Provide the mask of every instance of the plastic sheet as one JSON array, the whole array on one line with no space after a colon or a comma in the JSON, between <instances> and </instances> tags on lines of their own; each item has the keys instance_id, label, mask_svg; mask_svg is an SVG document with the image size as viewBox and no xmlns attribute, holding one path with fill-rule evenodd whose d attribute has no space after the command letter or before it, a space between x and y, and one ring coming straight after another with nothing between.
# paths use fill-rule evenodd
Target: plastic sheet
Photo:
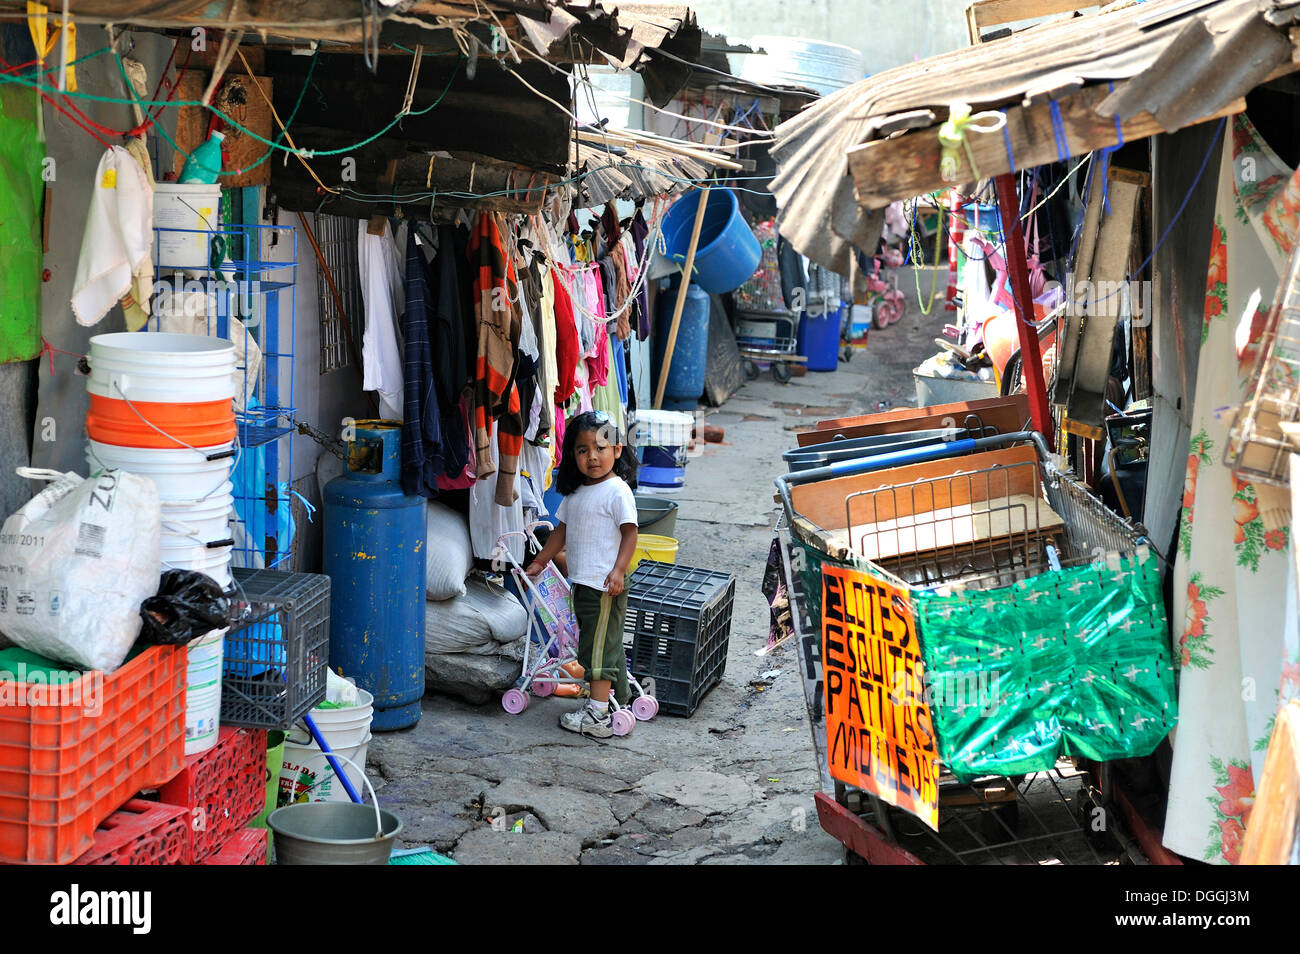
<instances>
[{"instance_id":1,"label":"plastic sheet","mask_svg":"<svg viewBox=\"0 0 1300 954\"><path fill-rule=\"evenodd\" d=\"M1145 562L1122 559L1042 574L1006 587L944 595L937 591L913 592L914 608L931 683L933 709L944 763L963 781L985 774L1011 776L1051 769L1060 755L1075 755L1099 761L1150 754L1176 723L1177 707L1168 630L1155 556L1145 551Z\"/></svg>"}]
</instances>

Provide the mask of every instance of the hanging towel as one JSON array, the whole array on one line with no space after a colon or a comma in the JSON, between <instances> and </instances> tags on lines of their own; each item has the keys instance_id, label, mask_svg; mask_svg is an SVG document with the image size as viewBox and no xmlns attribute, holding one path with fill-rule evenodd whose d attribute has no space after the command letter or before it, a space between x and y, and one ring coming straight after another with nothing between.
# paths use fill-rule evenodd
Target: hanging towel
<instances>
[{"instance_id":1,"label":"hanging towel","mask_svg":"<svg viewBox=\"0 0 1300 954\"><path fill-rule=\"evenodd\" d=\"M403 272L394 241L386 221L382 235L370 235L367 230L367 220L358 221L358 265L365 316L365 327L362 350L363 372L363 390L379 392L381 417L392 420L402 420L404 399L401 352L397 329L397 317L404 309Z\"/></svg>"},{"instance_id":2,"label":"hanging towel","mask_svg":"<svg viewBox=\"0 0 1300 954\"><path fill-rule=\"evenodd\" d=\"M153 269L151 260L153 203L153 193L145 173L127 150L121 147L113 147L106 151L98 164L75 279L71 305L78 323L84 326L93 326L121 299L136 290L133 296L137 301L147 302L152 288ZM140 287L150 290L140 296Z\"/></svg>"}]
</instances>

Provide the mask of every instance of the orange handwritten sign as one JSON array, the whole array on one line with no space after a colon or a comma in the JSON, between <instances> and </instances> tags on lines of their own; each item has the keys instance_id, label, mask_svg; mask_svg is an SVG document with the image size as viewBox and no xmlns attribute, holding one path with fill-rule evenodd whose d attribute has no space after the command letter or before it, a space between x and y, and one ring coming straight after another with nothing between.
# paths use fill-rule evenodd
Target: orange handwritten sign
<instances>
[{"instance_id":1,"label":"orange handwritten sign","mask_svg":"<svg viewBox=\"0 0 1300 954\"><path fill-rule=\"evenodd\" d=\"M911 813L937 830L939 757L931 713L925 698L925 671L907 592L865 573L825 563L822 573L822 653L829 767L832 776Z\"/></svg>"}]
</instances>

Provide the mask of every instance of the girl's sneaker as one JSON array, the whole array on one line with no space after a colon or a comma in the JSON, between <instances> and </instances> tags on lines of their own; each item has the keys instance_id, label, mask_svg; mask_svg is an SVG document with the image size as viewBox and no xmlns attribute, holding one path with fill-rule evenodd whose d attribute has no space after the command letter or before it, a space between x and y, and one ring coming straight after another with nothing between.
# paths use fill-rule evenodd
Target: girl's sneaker
<instances>
[{"instance_id":1,"label":"girl's sneaker","mask_svg":"<svg viewBox=\"0 0 1300 954\"><path fill-rule=\"evenodd\" d=\"M565 713L560 718L559 722L561 727L569 731L596 738L608 738L613 736L613 731L610 710L606 710L603 714L598 716L588 704L583 704L580 709Z\"/></svg>"}]
</instances>

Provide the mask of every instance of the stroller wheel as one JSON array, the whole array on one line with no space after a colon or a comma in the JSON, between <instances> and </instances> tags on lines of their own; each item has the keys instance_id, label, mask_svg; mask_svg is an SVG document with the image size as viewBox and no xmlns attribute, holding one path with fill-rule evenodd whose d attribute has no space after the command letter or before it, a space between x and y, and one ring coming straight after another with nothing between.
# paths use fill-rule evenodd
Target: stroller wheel
<instances>
[{"instance_id":1,"label":"stroller wheel","mask_svg":"<svg viewBox=\"0 0 1300 954\"><path fill-rule=\"evenodd\" d=\"M613 732L615 736L626 736L631 734L635 726L635 720L629 709L619 709L612 714L611 721Z\"/></svg>"},{"instance_id":2,"label":"stroller wheel","mask_svg":"<svg viewBox=\"0 0 1300 954\"><path fill-rule=\"evenodd\" d=\"M539 698L543 698L551 695L555 692L556 684L550 680L544 679L535 679L530 687L533 694Z\"/></svg>"},{"instance_id":3,"label":"stroller wheel","mask_svg":"<svg viewBox=\"0 0 1300 954\"><path fill-rule=\"evenodd\" d=\"M529 701L527 694L518 689L513 688L506 691L502 698L502 706L509 714L518 714L524 711L528 707Z\"/></svg>"},{"instance_id":4,"label":"stroller wheel","mask_svg":"<svg viewBox=\"0 0 1300 954\"><path fill-rule=\"evenodd\" d=\"M658 705L657 701L654 697L646 695L647 696L640 696L633 700L631 704L631 710L636 719L640 721L647 721L653 718L658 712Z\"/></svg>"}]
</instances>

